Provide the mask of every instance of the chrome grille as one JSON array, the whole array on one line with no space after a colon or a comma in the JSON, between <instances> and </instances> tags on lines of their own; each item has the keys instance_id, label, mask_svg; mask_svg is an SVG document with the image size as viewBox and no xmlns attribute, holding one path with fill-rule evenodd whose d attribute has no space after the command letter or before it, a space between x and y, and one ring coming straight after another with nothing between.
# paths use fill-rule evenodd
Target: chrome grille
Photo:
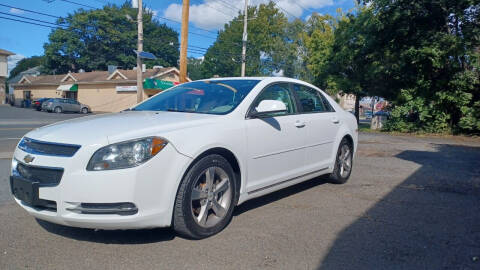
<instances>
[{"instance_id":1,"label":"chrome grille","mask_svg":"<svg viewBox=\"0 0 480 270\"><path fill-rule=\"evenodd\" d=\"M16 167L18 174L27 180L34 182L39 182L39 186L54 186L59 184L61 179L63 175L63 169L59 168L48 168L44 167L30 166L20 163L18 163L17 168Z\"/></svg>"},{"instance_id":2,"label":"chrome grille","mask_svg":"<svg viewBox=\"0 0 480 270\"><path fill-rule=\"evenodd\" d=\"M35 140L30 138L24 137L18 146L21 149L26 152L34 154L47 155L56 156L71 157L77 152L81 145L66 144L46 142Z\"/></svg>"}]
</instances>

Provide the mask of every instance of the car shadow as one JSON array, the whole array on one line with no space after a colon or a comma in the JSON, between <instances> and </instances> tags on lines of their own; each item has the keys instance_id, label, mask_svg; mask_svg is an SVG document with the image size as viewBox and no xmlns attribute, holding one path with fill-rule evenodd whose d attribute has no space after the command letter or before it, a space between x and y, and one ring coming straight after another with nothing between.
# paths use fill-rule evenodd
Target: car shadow
<instances>
[{"instance_id":1,"label":"car shadow","mask_svg":"<svg viewBox=\"0 0 480 270\"><path fill-rule=\"evenodd\" d=\"M435 144L436 152L428 151L404 151L394 156L399 159L420 164L419 168L363 214L339 233L327 254L319 263L318 269L480 269L480 147L472 147L443 144Z\"/></svg>"},{"instance_id":2,"label":"car shadow","mask_svg":"<svg viewBox=\"0 0 480 270\"><path fill-rule=\"evenodd\" d=\"M281 131L281 127L279 121L272 117L268 118L257 118L260 119L262 121L263 121L271 126L278 131Z\"/></svg>"},{"instance_id":3,"label":"car shadow","mask_svg":"<svg viewBox=\"0 0 480 270\"><path fill-rule=\"evenodd\" d=\"M176 236L175 232L169 228L144 229L134 230L99 230L80 228L71 227L60 225L37 219L36 218L37 223L44 229L49 232L55 234L65 237L81 241L85 241L108 244L144 244L168 241L173 240Z\"/></svg>"},{"instance_id":4,"label":"car shadow","mask_svg":"<svg viewBox=\"0 0 480 270\"><path fill-rule=\"evenodd\" d=\"M143 229L135 230L99 230L71 227L60 225L38 219L36 219L37 223L48 232L76 240L94 242L108 244L143 244L161 242L173 240L177 235L172 228ZM321 177L317 177L307 181L275 192L246 202L235 208L233 216L237 216L243 213L282 199L320 185L327 183L326 179Z\"/></svg>"},{"instance_id":5,"label":"car shadow","mask_svg":"<svg viewBox=\"0 0 480 270\"><path fill-rule=\"evenodd\" d=\"M266 195L250 200L236 207L234 211L234 216L237 216L243 213L263 206L274 202L290 196L296 194L300 193L306 190L328 183L327 179L324 175L319 177L316 177L301 183L288 187Z\"/></svg>"}]
</instances>

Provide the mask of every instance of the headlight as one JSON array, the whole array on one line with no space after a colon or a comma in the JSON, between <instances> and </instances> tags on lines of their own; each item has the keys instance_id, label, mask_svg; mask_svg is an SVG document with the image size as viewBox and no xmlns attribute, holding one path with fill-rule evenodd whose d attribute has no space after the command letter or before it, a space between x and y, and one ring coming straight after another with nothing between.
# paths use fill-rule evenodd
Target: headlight
<instances>
[{"instance_id":1,"label":"headlight","mask_svg":"<svg viewBox=\"0 0 480 270\"><path fill-rule=\"evenodd\" d=\"M14 176L18 175L17 169L18 161L14 158L12 159L11 170L11 175Z\"/></svg>"},{"instance_id":2,"label":"headlight","mask_svg":"<svg viewBox=\"0 0 480 270\"><path fill-rule=\"evenodd\" d=\"M87 171L96 171L129 168L137 166L147 161L158 153L169 143L164 139L156 137L149 137L141 139L134 140L108 145L96 151L90 160L87 166Z\"/></svg>"}]
</instances>

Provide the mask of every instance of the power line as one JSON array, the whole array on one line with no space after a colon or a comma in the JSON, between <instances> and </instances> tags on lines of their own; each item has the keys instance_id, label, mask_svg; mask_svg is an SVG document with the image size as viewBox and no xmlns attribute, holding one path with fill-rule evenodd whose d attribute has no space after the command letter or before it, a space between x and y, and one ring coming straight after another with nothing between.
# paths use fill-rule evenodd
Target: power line
<instances>
[{"instance_id":1,"label":"power line","mask_svg":"<svg viewBox=\"0 0 480 270\"><path fill-rule=\"evenodd\" d=\"M0 14L1 14L5 15L19 18L24 19L30 20L43 23L55 25L60 27L64 27L64 25L41 20L31 18L18 15L11 14L3 12L0 12Z\"/></svg>"},{"instance_id":2,"label":"power line","mask_svg":"<svg viewBox=\"0 0 480 270\"><path fill-rule=\"evenodd\" d=\"M156 15L158 16L155 16L161 19L173 22L179 24L181 24L181 22L171 19ZM202 28L191 25L193 26L190 27L205 31L211 33L215 34L216 36L217 32L216 32Z\"/></svg>"},{"instance_id":3,"label":"power line","mask_svg":"<svg viewBox=\"0 0 480 270\"><path fill-rule=\"evenodd\" d=\"M237 12L240 10L227 2L223 0L217 0L220 2L216 2L221 4L221 5L226 7L236 12Z\"/></svg>"},{"instance_id":4,"label":"power line","mask_svg":"<svg viewBox=\"0 0 480 270\"><path fill-rule=\"evenodd\" d=\"M65 29L61 27L55 26L46 25L33 22L26 21L17 19L0 16L0 19L2 19L14 21L28 24L40 26L49 28L54 29L58 29L66 31L70 31L67 29ZM205 50L209 50L205 48L201 49L200 48L202 47L193 46L189 46L192 47L198 47L196 48L192 48L186 49L192 53L200 54L204 54L208 51L202 51ZM228 57L233 56L240 56L239 54L235 54L223 52L221 53L215 53L217 54L215 55Z\"/></svg>"},{"instance_id":5,"label":"power line","mask_svg":"<svg viewBox=\"0 0 480 270\"><path fill-rule=\"evenodd\" d=\"M4 19L14 21L21 22L29 24L41 26L50 28L55 29L60 29L65 30L64 28L53 26L45 25L32 22L20 20L17 19L4 17L0 16L0 19Z\"/></svg>"},{"instance_id":6,"label":"power line","mask_svg":"<svg viewBox=\"0 0 480 270\"><path fill-rule=\"evenodd\" d=\"M280 6L277 2L280 0L273 1L275 0L272 0L273 3L280 9L286 13L300 20L302 19L298 17L288 11Z\"/></svg>"},{"instance_id":7,"label":"power line","mask_svg":"<svg viewBox=\"0 0 480 270\"><path fill-rule=\"evenodd\" d=\"M2 6L6 7L23 11L37 14L51 17L60 19L64 19L61 17L57 16L40 12L26 9L21 8L8 5L2 4L0 4L0 6Z\"/></svg>"},{"instance_id":8,"label":"power line","mask_svg":"<svg viewBox=\"0 0 480 270\"><path fill-rule=\"evenodd\" d=\"M293 3L294 3L302 9L306 11L309 11L313 13L313 12L317 12L316 11L310 8L308 8L299 3L294 1Z\"/></svg>"},{"instance_id":9,"label":"power line","mask_svg":"<svg viewBox=\"0 0 480 270\"><path fill-rule=\"evenodd\" d=\"M91 6L76 2L68 0L58 0L61 1L69 3L74 4L85 7L94 9L98 9L98 8Z\"/></svg>"},{"instance_id":10,"label":"power line","mask_svg":"<svg viewBox=\"0 0 480 270\"><path fill-rule=\"evenodd\" d=\"M212 9L216 10L216 11L225 15L229 17L235 17L234 15L228 14L219 9L218 9L215 7L205 2L204 5L206 5L206 6L211 8Z\"/></svg>"}]
</instances>

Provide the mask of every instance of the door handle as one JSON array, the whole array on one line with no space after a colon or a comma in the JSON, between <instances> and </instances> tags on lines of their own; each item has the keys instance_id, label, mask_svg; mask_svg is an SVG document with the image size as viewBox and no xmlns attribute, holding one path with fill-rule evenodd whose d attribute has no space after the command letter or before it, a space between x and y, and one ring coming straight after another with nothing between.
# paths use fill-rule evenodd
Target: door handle
<instances>
[{"instance_id":1,"label":"door handle","mask_svg":"<svg viewBox=\"0 0 480 270\"><path fill-rule=\"evenodd\" d=\"M340 120L338 118L334 117L332 118L331 119L332 123L337 124L341 123L340 122Z\"/></svg>"},{"instance_id":2,"label":"door handle","mask_svg":"<svg viewBox=\"0 0 480 270\"><path fill-rule=\"evenodd\" d=\"M306 123L302 121L297 120L295 123L295 125L297 128L301 128L305 127Z\"/></svg>"}]
</instances>

